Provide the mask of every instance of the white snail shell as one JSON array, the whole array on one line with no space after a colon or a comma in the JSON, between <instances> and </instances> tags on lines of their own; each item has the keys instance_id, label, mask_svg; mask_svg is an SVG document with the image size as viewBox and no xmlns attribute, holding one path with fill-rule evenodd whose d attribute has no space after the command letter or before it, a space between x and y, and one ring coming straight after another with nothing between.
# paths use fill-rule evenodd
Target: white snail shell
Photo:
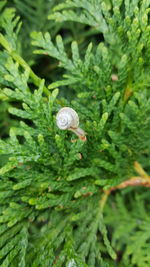
<instances>
[{"instance_id":1,"label":"white snail shell","mask_svg":"<svg viewBox=\"0 0 150 267\"><path fill-rule=\"evenodd\" d=\"M76 112L76 111L69 107L65 107L61 109L60 109L58 113L57 112L56 121L58 128L60 128L62 130L70 129L74 129L78 128L79 124L79 118L77 113Z\"/></svg>"},{"instance_id":2,"label":"white snail shell","mask_svg":"<svg viewBox=\"0 0 150 267\"><path fill-rule=\"evenodd\" d=\"M69 130L73 132L78 136L80 140L84 141L88 140L86 138L86 134L83 129L79 128L79 119L78 115L74 109L67 107L63 107L65 108L60 109L56 116L56 122L59 129L64 130Z\"/></svg>"}]
</instances>

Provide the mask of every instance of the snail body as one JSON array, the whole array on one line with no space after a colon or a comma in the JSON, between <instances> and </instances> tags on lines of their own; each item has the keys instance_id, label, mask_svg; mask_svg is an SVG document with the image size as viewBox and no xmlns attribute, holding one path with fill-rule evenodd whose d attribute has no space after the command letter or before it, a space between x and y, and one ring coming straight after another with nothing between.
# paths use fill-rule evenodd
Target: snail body
<instances>
[{"instance_id":1,"label":"snail body","mask_svg":"<svg viewBox=\"0 0 150 267\"><path fill-rule=\"evenodd\" d=\"M59 129L64 130L70 130L72 131L82 140L86 139L84 130L83 130L77 126L79 126L79 117L76 111L73 109L69 107L65 107L60 109L56 116L56 123Z\"/></svg>"}]
</instances>

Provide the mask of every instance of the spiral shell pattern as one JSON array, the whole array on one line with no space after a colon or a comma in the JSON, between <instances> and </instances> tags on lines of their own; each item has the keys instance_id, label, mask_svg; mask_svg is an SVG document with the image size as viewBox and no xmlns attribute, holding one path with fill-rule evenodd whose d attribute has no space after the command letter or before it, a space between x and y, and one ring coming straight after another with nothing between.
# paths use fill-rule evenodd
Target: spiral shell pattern
<instances>
[{"instance_id":1,"label":"spiral shell pattern","mask_svg":"<svg viewBox=\"0 0 150 267\"><path fill-rule=\"evenodd\" d=\"M63 107L65 108L60 109L56 117L56 121L58 128L60 128L61 130L72 129L70 128L76 129L78 127L79 123L79 119L78 115L73 109L68 107Z\"/></svg>"}]
</instances>

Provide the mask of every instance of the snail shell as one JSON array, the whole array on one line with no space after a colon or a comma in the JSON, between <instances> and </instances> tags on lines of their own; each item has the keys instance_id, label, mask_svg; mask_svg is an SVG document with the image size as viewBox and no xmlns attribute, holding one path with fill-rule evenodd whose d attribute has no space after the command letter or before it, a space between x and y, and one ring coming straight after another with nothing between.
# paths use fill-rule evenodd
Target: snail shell
<instances>
[{"instance_id":1,"label":"snail shell","mask_svg":"<svg viewBox=\"0 0 150 267\"><path fill-rule=\"evenodd\" d=\"M60 109L58 113L57 112L56 121L58 128L60 128L61 130L72 129L77 129L79 125L79 118L77 113L73 109L68 107L63 107L65 108Z\"/></svg>"}]
</instances>

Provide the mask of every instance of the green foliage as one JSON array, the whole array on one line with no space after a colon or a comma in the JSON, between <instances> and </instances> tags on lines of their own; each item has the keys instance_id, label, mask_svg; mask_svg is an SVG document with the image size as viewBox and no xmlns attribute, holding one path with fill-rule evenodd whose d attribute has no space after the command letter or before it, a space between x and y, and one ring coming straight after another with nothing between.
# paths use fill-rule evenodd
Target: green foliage
<instances>
[{"instance_id":1,"label":"green foliage","mask_svg":"<svg viewBox=\"0 0 150 267\"><path fill-rule=\"evenodd\" d=\"M20 17L15 15L14 7L3 9L6 3L2 0L2 7L0 43L1 47L0 68L0 98L2 102L0 126L7 125L3 130L0 143L0 266L15 266L100 267L125 266L148 267L150 263L149 250L149 237L150 239L148 208L148 189L124 189L121 194L115 193L110 196L103 213L101 202L103 195L103 190L115 186L131 177L135 176L134 161L139 161L148 173L149 169L150 133L149 59L150 29L148 24L149 16L149 1L129 1L73 0L63 1L59 4L53 1L22 1L14 0L17 9L27 23L23 28L28 41L23 45ZM80 119L80 126L86 131L87 141L80 140L70 131L62 131L56 127L56 114L60 108L65 106L71 107L77 111ZM40 77L30 68L31 62L27 55L26 60L22 56L26 50L25 45L29 46L29 35L32 30L31 37L36 54L43 55L56 63L56 74L50 73L46 81ZM55 44L54 37L62 26L59 21L64 22L63 29L73 28L71 21L76 22L77 28L74 41L65 36L57 35ZM87 24L94 41L87 44L89 36L83 35L82 42L79 23L83 23L82 32ZM56 5L48 18L57 20L47 23L47 15L54 4ZM102 34L102 40L98 42L94 32ZM42 68L39 63L35 60L36 68Z\"/></svg>"},{"instance_id":2,"label":"green foliage","mask_svg":"<svg viewBox=\"0 0 150 267\"><path fill-rule=\"evenodd\" d=\"M109 53L105 48L100 52L104 58L105 64L113 63L113 67L118 69L119 80L118 84L120 88L128 82L128 86L132 87L132 83L136 83L134 87L139 85L143 87L143 83L148 72L149 72L148 65L150 59L149 54L150 27L148 23L149 3L147 0L141 1L112 1L112 4L107 4L107 2L99 0L94 1L78 0L68 0L54 8L54 12L49 17L49 19L54 19L57 21L74 21L86 24L97 29L98 31L103 33L105 41L105 45L109 45ZM108 65L108 69L110 70L110 66ZM96 71L100 71L96 67Z\"/></svg>"},{"instance_id":3,"label":"green foliage","mask_svg":"<svg viewBox=\"0 0 150 267\"><path fill-rule=\"evenodd\" d=\"M57 25L54 23L49 22L47 17L49 12L54 6L58 1L60 4L60 0L50 0L52 1L36 0L32 1L28 0L23 1L19 0L13 0L13 5L15 8L17 12L21 17L23 22L23 26L21 32L20 37L22 45L22 53L24 57L28 60L30 64L33 64L33 59L34 61L33 54L33 50L30 44L30 33L35 30L40 31L46 31L51 30L51 31L54 35L58 32L61 27L61 25Z\"/></svg>"},{"instance_id":4,"label":"green foliage","mask_svg":"<svg viewBox=\"0 0 150 267\"><path fill-rule=\"evenodd\" d=\"M150 261L149 250L149 243L150 233L149 226L150 220L149 213L149 209L147 210L145 206L146 202L146 198L149 192L145 194L141 195L142 192L139 191L140 194L138 196L137 194L128 196L129 194L127 191L126 195L126 199L129 199L130 205L130 210L126 206L123 199L122 195L117 194L113 202L106 209L106 213L105 218L107 223L114 229L113 233L112 242L113 246L119 251L125 246L125 252L123 256L123 259L125 263L125 266L148 266ZM110 206L113 211L110 216Z\"/></svg>"}]
</instances>

